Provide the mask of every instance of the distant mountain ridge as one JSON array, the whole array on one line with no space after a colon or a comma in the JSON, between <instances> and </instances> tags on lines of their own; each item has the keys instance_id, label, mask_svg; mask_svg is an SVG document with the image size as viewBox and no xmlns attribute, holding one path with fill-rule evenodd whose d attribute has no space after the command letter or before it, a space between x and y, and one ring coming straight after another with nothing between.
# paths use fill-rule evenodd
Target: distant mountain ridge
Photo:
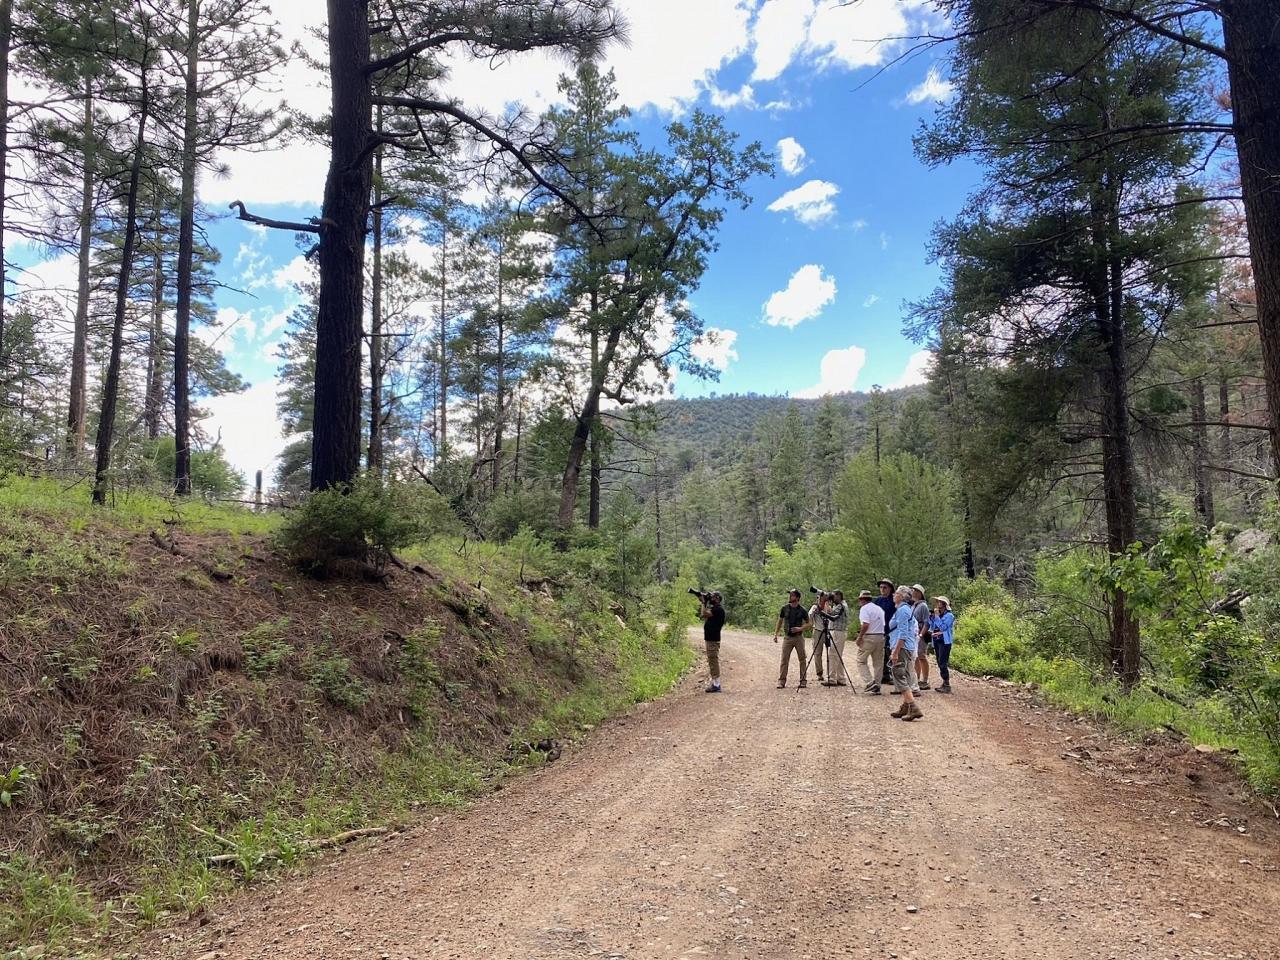
<instances>
[{"instance_id":1,"label":"distant mountain ridge","mask_svg":"<svg viewBox=\"0 0 1280 960\"><path fill-rule=\"evenodd\" d=\"M724 394L705 397L664 399L652 405L658 419L657 444L667 455L686 448L698 449L715 448L751 435L762 422L769 418L786 416L789 410L795 409L806 429L810 427L824 402L830 400L845 408L852 418L871 399L872 393L860 391L836 394L821 398L797 398L784 395L742 394ZM924 390L921 386L884 391L884 395L895 403Z\"/></svg>"}]
</instances>

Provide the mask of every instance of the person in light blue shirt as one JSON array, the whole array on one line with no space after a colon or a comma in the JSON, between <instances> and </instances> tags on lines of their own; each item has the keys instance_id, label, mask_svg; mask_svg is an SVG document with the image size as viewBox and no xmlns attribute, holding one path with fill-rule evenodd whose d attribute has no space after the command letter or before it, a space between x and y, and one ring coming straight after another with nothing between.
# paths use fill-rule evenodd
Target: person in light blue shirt
<instances>
[{"instance_id":1,"label":"person in light blue shirt","mask_svg":"<svg viewBox=\"0 0 1280 960\"><path fill-rule=\"evenodd\" d=\"M954 636L955 615L951 612L949 599L944 596L935 597L935 609L929 620L929 629L942 681L939 693L952 693L949 671L949 662Z\"/></svg>"},{"instance_id":2,"label":"person in light blue shirt","mask_svg":"<svg viewBox=\"0 0 1280 960\"><path fill-rule=\"evenodd\" d=\"M914 683L914 667L919 637L919 626L913 614L911 589L899 587L894 596L896 607L888 626L891 648L890 658L892 679L895 691L902 695L902 704L891 716L909 721L921 718L923 714L915 700L912 691Z\"/></svg>"}]
</instances>

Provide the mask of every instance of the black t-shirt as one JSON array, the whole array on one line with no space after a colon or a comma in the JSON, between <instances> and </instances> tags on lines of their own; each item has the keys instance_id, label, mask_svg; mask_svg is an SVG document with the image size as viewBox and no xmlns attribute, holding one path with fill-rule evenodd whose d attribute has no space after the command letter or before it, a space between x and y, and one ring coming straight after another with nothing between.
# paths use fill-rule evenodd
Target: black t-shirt
<instances>
[{"instance_id":1,"label":"black t-shirt","mask_svg":"<svg viewBox=\"0 0 1280 960\"><path fill-rule=\"evenodd\" d=\"M779 615L785 626L787 635L791 635L794 630L807 622L808 613L804 606L800 604L792 605L788 603L782 607Z\"/></svg>"},{"instance_id":2,"label":"black t-shirt","mask_svg":"<svg viewBox=\"0 0 1280 960\"><path fill-rule=\"evenodd\" d=\"M713 604L710 609L709 615L704 621L704 638L706 642L721 642L721 632L726 620L726 612L721 604Z\"/></svg>"}]
</instances>

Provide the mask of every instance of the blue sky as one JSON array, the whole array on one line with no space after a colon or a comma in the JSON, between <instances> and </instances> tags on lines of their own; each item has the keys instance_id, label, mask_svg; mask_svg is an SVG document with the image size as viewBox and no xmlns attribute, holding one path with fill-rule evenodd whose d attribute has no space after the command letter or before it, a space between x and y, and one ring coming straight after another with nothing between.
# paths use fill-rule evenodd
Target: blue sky
<instances>
[{"instance_id":1,"label":"blue sky","mask_svg":"<svg viewBox=\"0 0 1280 960\"><path fill-rule=\"evenodd\" d=\"M757 140L790 162L751 186L756 201L747 211L730 210L720 232L720 246L692 303L708 327L725 332L705 353L723 367L718 384L677 377L676 396L748 391L800 395L920 381L923 356L901 334L902 304L930 293L938 273L925 261L932 226L957 212L977 173L968 167L928 171L912 153L912 135L950 90L927 55L873 74L904 48L883 38L918 32L931 15L926 0L867 0L844 7L828 0L617 0L630 22L630 44L613 50L608 59L643 141L660 145L664 124L695 106L720 111L743 141ZM231 366L255 385L245 396L215 401L212 430L221 429L231 460L244 471L264 467L283 442L273 418L276 366L275 347L295 298L291 285L304 269L290 234L259 230L230 219L211 225L210 238L222 253L221 278L232 287L217 300L225 327L215 335ZM274 152L226 156L231 176L201 183L202 200L215 211L240 198L260 214L293 219L318 214L327 158L318 146L298 144ZM465 103L498 111L519 90L522 105L540 110L555 99L555 77L566 67L552 58L529 54L492 70L488 63L456 63L451 88ZM319 114L328 100L321 78L299 62L278 78L278 94L295 107ZM272 4L285 35L315 48L308 31L324 13L315 0L277 0ZM50 263L44 279L65 273Z\"/></svg>"}]
</instances>

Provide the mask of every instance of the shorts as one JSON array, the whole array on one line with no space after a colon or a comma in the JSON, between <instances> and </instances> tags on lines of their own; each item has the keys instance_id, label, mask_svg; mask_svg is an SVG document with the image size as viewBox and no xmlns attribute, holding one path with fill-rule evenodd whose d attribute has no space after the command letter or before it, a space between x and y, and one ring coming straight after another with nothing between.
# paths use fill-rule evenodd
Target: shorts
<instances>
[{"instance_id":1,"label":"shorts","mask_svg":"<svg viewBox=\"0 0 1280 960\"><path fill-rule=\"evenodd\" d=\"M898 660L891 668L891 676L895 692L900 694L912 690L916 681L912 667L915 658L904 649Z\"/></svg>"}]
</instances>

